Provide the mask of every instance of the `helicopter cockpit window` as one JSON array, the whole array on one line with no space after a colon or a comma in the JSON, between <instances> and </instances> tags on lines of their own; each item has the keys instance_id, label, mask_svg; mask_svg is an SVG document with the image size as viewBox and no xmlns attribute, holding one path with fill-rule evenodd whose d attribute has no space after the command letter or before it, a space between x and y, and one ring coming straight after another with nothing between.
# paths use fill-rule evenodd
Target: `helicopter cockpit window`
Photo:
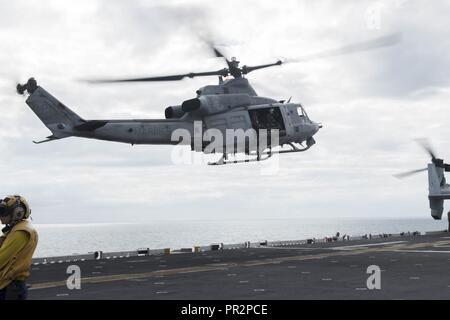
<instances>
[{"instance_id":1,"label":"helicopter cockpit window","mask_svg":"<svg viewBox=\"0 0 450 320\"><path fill-rule=\"evenodd\" d=\"M302 106L299 106L297 109L299 117L302 119L309 119L308 116Z\"/></svg>"},{"instance_id":2,"label":"helicopter cockpit window","mask_svg":"<svg viewBox=\"0 0 450 320\"><path fill-rule=\"evenodd\" d=\"M280 135L283 135L285 132L285 126L281 112L279 107L273 107L269 108L264 108L251 110L249 111L252 124L253 128L257 130L260 129L276 129L280 130Z\"/></svg>"}]
</instances>

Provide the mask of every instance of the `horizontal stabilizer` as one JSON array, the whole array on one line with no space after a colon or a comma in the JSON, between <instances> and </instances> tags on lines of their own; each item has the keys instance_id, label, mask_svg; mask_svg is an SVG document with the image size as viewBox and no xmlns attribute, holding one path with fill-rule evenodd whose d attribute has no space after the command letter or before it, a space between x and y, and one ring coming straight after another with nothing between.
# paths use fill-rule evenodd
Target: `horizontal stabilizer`
<instances>
[{"instance_id":1,"label":"horizontal stabilizer","mask_svg":"<svg viewBox=\"0 0 450 320\"><path fill-rule=\"evenodd\" d=\"M86 121L83 123L74 127L75 130L82 131L95 131L95 130L104 126L108 123L108 121L100 120L88 120L90 121Z\"/></svg>"},{"instance_id":2,"label":"horizontal stabilizer","mask_svg":"<svg viewBox=\"0 0 450 320\"><path fill-rule=\"evenodd\" d=\"M53 135L48 137L44 140L40 141L33 141L33 143L38 144L49 142L56 140L62 139L57 137Z\"/></svg>"}]
</instances>

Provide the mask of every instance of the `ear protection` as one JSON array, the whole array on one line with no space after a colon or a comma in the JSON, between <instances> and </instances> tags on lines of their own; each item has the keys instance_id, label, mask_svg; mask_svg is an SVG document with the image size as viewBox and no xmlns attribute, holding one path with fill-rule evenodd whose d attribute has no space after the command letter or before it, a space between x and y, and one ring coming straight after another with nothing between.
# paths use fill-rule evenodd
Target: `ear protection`
<instances>
[{"instance_id":1,"label":"ear protection","mask_svg":"<svg viewBox=\"0 0 450 320\"><path fill-rule=\"evenodd\" d=\"M17 195L13 196L8 196L0 202L0 216L11 216L12 221L18 221L23 219L27 219L30 215L31 211L25 199L20 196Z\"/></svg>"}]
</instances>

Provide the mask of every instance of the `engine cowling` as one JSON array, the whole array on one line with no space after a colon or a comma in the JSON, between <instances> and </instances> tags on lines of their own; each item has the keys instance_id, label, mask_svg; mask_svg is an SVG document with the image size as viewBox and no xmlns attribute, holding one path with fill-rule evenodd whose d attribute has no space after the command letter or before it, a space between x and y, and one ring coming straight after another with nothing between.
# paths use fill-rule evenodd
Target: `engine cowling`
<instances>
[{"instance_id":1,"label":"engine cowling","mask_svg":"<svg viewBox=\"0 0 450 320\"><path fill-rule=\"evenodd\" d=\"M250 96L246 94L229 94L225 95L206 95L196 98L184 101L181 107L182 111L186 113L193 113L199 115L210 115L224 112L235 108L242 107L246 107L251 105L252 103Z\"/></svg>"},{"instance_id":2,"label":"engine cowling","mask_svg":"<svg viewBox=\"0 0 450 320\"><path fill-rule=\"evenodd\" d=\"M166 119L178 119L184 116L185 114L185 110L184 112L181 106L170 106L165 109L165 115Z\"/></svg>"}]
</instances>

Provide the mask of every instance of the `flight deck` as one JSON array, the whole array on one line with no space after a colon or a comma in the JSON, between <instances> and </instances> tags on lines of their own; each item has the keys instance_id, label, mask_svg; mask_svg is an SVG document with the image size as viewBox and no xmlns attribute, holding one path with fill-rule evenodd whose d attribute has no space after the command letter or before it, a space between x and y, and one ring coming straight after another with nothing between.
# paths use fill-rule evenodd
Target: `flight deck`
<instances>
[{"instance_id":1,"label":"flight deck","mask_svg":"<svg viewBox=\"0 0 450 320\"><path fill-rule=\"evenodd\" d=\"M215 245L208 250L198 247L189 252L185 249L176 251L163 250L157 254L142 251L135 254L115 255L96 253L91 257L66 257L62 259L35 259L29 280L29 299L160 299L164 300L255 299L261 300L298 299L450 299L450 275L447 271L450 265L450 234L444 231L422 234L418 233L409 233L398 235L380 235L376 237L362 237L345 241L321 240L310 239L305 241L246 243L240 247L223 249L227 246ZM68 290L67 281L70 275L66 272L70 265L78 266L81 273L81 289ZM369 266L380 267L380 289L369 289L367 285Z\"/></svg>"}]
</instances>

